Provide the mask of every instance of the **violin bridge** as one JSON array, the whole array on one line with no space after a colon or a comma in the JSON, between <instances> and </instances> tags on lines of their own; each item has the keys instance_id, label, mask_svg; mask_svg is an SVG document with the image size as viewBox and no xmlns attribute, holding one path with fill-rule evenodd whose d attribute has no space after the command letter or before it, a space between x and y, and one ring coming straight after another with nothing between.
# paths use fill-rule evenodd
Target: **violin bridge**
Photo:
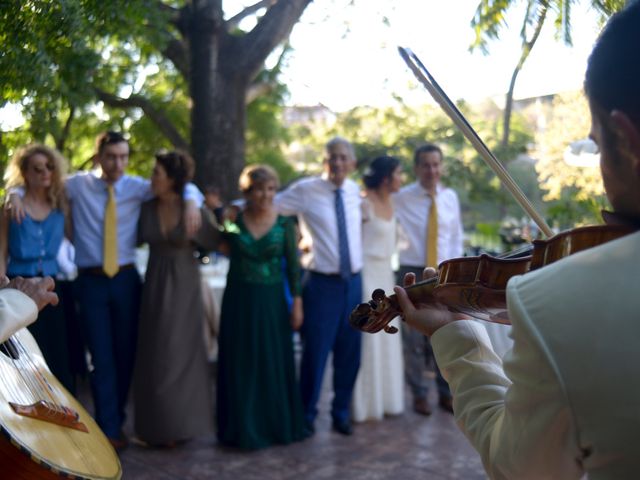
<instances>
[{"instance_id":1,"label":"violin bridge","mask_svg":"<svg viewBox=\"0 0 640 480\"><path fill-rule=\"evenodd\" d=\"M30 405L22 405L11 402L9 404L16 414L44 421L68 428L88 433L88 429L85 424L79 421L79 414L74 410L70 408L53 404L43 400Z\"/></svg>"}]
</instances>

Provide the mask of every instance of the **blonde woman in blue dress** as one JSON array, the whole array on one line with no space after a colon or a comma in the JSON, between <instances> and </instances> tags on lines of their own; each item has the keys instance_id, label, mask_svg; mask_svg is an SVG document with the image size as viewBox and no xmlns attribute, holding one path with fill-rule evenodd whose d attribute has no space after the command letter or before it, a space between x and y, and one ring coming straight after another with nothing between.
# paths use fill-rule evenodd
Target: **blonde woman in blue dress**
<instances>
[{"instance_id":1,"label":"blonde woman in blue dress","mask_svg":"<svg viewBox=\"0 0 640 480\"><path fill-rule=\"evenodd\" d=\"M391 259L396 250L397 236L397 227L391 195L400 189L402 182L402 170L399 160L393 157L382 156L374 159L363 175L363 181L366 189L363 201L363 267L362 271L363 287L363 298L368 299L375 288L381 288L391 294L395 281ZM380 332L376 334L363 334L362 339L361 365L354 389L352 412L353 420L357 422L382 419L386 415L398 415L404 411L404 378L401 334L397 333L392 335ZM397 318L390 324L401 329Z\"/></svg>"}]
</instances>

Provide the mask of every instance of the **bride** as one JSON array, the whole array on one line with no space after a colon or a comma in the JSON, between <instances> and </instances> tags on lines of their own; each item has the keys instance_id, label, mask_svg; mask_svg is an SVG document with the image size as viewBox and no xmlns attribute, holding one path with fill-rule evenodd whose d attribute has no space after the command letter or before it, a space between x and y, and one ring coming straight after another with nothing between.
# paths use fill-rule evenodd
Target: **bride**
<instances>
[{"instance_id":1,"label":"bride","mask_svg":"<svg viewBox=\"0 0 640 480\"><path fill-rule=\"evenodd\" d=\"M390 259L396 250L397 229L391 195L399 190L402 182L402 170L399 160L393 157L382 156L374 159L363 175L363 181L366 188L363 204L363 268L362 272L363 286L363 298L368 299L375 288L381 288L388 292L392 292L395 280ZM376 419L382 419L384 415L398 415L404 410L404 378L401 333L389 334L381 332L376 334L363 334L362 341L361 365L354 389L352 415L355 422ZM390 324L400 328L400 322L396 319Z\"/></svg>"}]
</instances>

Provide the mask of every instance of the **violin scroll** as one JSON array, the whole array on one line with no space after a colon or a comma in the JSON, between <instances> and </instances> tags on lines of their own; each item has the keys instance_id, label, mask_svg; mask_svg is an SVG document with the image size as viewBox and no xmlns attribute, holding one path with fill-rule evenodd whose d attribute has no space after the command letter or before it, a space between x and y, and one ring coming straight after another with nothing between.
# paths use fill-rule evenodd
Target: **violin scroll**
<instances>
[{"instance_id":1,"label":"violin scroll","mask_svg":"<svg viewBox=\"0 0 640 480\"><path fill-rule=\"evenodd\" d=\"M371 300L366 303L359 304L353 311L350 316L349 321L352 326L357 329L369 333L376 333L382 330L388 333L395 333L399 330L395 327L388 324L402 313L395 294L388 296L387 297L383 289L376 289L372 294ZM432 278L415 284L405 289L410 299L415 303L436 301L433 295L433 291L437 278Z\"/></svg>"},{"instance_id":2,"label":"violin scroll","mask_svg":"<svg viewBox=\"0 0 640 480\"><path fill-rule=\"evenodd\" d=\"M372 298L366 303L359 304L353 311L350 316L349 321L352 326L357 329L369 333L375 333L383 330L387 333L393 334L399 332L396 327L389 325L392 320L401 313L395 295L386 296L384 289L376 289L372 294Z\"/></svg>"}]
</instances>

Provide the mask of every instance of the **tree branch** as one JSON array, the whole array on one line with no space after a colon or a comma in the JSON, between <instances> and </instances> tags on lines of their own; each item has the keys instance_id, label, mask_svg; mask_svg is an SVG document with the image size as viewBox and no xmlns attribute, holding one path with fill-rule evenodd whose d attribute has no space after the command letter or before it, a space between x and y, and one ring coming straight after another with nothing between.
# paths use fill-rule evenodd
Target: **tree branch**
<instances>
[{"instance_id":1,"label":"tree branch","mask_svg":"<svg viewBox=\"0 0 640 480\"><path fill-rule=\"evenodd\" d=\"M69 114L67 119L62 130L61 134L59 138L55 139L56 145L56 149L60 152L64 151L65 144L70 132L70 130L75 114L75 107L70 104L69 110Z\"/></svg>"},{"instance_id":2,"label":"tree branch","mask_svg":"<svg viewBox=\"0 0 640 480\"><path fill-rule=\"evenodd\" d=\"M288 37L294 25L298 21L304 10L312 0L279 0L271 6L253 30L239 40L240 53L234 56L235 64L231 68L250 79L254 78L261 69L266 58L276 46Z\"/></svg>"},{"instance_id":3,"label":"tree branch","mask_svg":"<svg viewBox=\"0 0 640 480\"><path fill-rule=\"evenodd\" d=\"M290 49L288 43L282 50L282 51L275 66L267 73L269 73L264 80L252 82L248 87L245 99L245 103L247 105L259 97L267 94L274 90L277 85L277 74L280 70L286 56Z\"/></svg>"},{"instance_id":4,"label":"tree branch","mask_svg":"<svg viewBox=\"0 0 640 480\"><path fill-rule=\"evenodd\" d=\"M178 149L189 151L189 144L182 136L167 116L159 109L154 106L151 101L144 97L139 95L132 95L127 98L122 98L104 91L96 87L93 88L101 101L110 106L124 109L137 108L142 109L146 116L150 119L157 125L164 136Z\"/></svg>"},{"instance_id":5,"label":"tree branch","mask_svg":"<svg viewBox=\"0 0 640 480\"><path fill-rule=\"evenodd\" d=\"M273 91L274 87L274 83L269 81L253 83L247 88L245 99L245 104L248 105L256 99Z\"/></svg>"},{"instance_id":6,"label":"tree branch","mask_svg":"<svg viewBox=\"0 0 640 480\"><path fill-rule=\"evenodd\" d=\"M176 68L188 82L190 77L190 65L188 48L185 42L177 39L172 39L165 47L162 53L165 57L171 61Z\"/></svg>"},{"instance_id":7,"label":"tree branch","mask_svg":"<svg viewBox=\"0 0 640 480\"><path fill-rule=\"evenodd\" d=\"M255 4L246 8L225 22L227 31L230 31L238 27L238 24L245 18L255 13L262 8L266 8L270 7L278 1L276 0L261 0Z\"/></svg>"}]
</instances>

